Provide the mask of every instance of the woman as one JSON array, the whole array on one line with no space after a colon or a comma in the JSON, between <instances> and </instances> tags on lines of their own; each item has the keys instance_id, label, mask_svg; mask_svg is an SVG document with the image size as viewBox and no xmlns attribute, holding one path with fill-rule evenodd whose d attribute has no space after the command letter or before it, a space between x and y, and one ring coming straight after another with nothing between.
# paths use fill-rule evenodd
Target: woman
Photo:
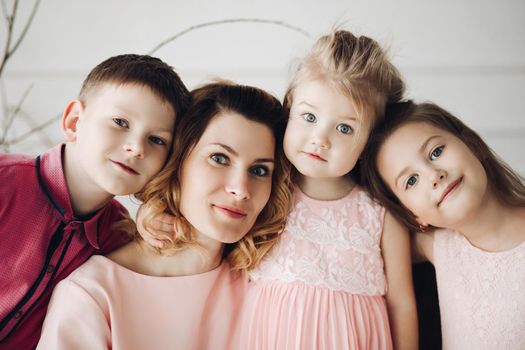
<instances>
[{"instance_id":1,"label":"woman","mask_svg":"<svg viewBox=\"0 0 525 350\"><path fill-rule=\"evenodd\" d=\"M176 217L174 238L156 231L165 242L162 249L153 248L136 235L134 240L106 257L94 256L55 288L38 348L44 349L150 349L227 349L236 348L236 331L239 312L245 292L247 280L241 270L254 266L275 241L284 224L291 197L281 147L285 122L279 101L260 89L219 82L193 90L191 106L178 125L173 154L165 168L137 197L144 201L145 225L151 232L151 219L165 212Z\"/></svg>"}]
</instances>

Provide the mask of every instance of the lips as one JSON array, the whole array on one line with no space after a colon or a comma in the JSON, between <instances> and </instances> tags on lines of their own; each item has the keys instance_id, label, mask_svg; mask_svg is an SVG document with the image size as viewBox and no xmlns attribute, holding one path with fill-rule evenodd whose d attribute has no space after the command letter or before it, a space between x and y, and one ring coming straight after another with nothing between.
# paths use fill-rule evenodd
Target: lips
<instances>
[{"instance_id":1,"label":"lips","mask_svg":"<svg viewBox=\"0 0 525 350\"><path fill-rule=\"evenodd\" d=\"M460 178L448 185L446 189L443 192L439 201L437 205L440 206L444 200L445 200L453 194L454 192L459 186L462 183L463 177L460 177Z\"/></svg>"},{"instance_id":2,"label":"lips","mask_svg":"<svg viewBox=\"0 0 525 350\"><path fill-rule=\"evenodd\" d=\"M121 169L127 173L131 175L139 175L139 173L132 168L122 163L115 161L111 160L111 162Z\"/></svg>"},{"instance_id":3,"label":"lips","mask_svg":"<svg viewBox=\"0 0 525 350\"><path fill-rule=\"evenodd\" d=\"M310 152L302 152L304 153L311 158L313 158L313 159L321 161L326 162L326 159L325 159L316 153Z\"/></svg>"},{"instance_id":4,"label":"lips","mask_svg":"<svg viewBox=\"0 0 525 350\"><path fill-rule=\"evenodd\" d=\"M233 206L225 205L214 205L215 208L225 215L233 219L241 219L247 216L247 213L243 210L239 208Z\"/></svg>"}]
</instances>

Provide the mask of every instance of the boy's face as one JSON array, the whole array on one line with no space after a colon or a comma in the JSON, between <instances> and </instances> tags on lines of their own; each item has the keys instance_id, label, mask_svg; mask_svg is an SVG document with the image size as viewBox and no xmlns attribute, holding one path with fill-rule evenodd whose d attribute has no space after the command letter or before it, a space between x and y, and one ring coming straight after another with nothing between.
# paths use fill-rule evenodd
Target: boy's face
<instances>
[{"instance_id":1,"label":"boy's face","mask_svg":"<svg viewBox=\"0 0 525 350\"><path fill-rule=\"evenodd\" d=\"M399 199L417 218L421 225L432 225L438 227L455 228L460 226L464 220L469 218L476 208L483 205L487 188L487 179L485 170L477 158L459 138L448 132L429 124L421 122L412 122L402 126L391 134L382 145L377 158L377 163L380 175L393 192Z\"/></svg>"},{"instance_id":2,"label":"boy's face","mask_svg":"<svg viewBox=\"0 0 525 350\"><path fill-rule=\"evenodd\" d=\"M369 133L369 128L357 114L352 102L348 97L332 87L321 81L306 81L299 84L293 94L293 100L284 139L284 150L287 157L302 175L317 178L330 178L341 177L353 169L366 143Z\"/></svg>"},{"instance_id":3,"label":"boy's face","mask_svg":"<svg viewBox=\"0 0 525 350\"><path fill-rule=\"evenodd\" d=\"M132 84L119 85L106 83L89 93L85 103L79 103L77 120L71 147L71 161L75 168L76 175L80 176L85 183L86 188L91 188L96 193L105 192L111 195L125 195L137 192L161 169L171 148L175 119L175 115L170 105L159 98L148 87Z\"/></svg>"}]
</instances>

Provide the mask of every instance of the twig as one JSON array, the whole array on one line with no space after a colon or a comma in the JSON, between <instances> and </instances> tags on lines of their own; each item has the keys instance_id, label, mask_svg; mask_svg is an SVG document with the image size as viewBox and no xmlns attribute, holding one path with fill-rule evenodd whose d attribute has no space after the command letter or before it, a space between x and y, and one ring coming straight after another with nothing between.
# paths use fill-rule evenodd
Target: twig
<instances>
[{"instance_id":1,"label":"twig","mask_svg":"<svg viewBox=\"0 0 525 350\"><path fill-rule=\"evenodd\" d=\"M11 114L6 116L6 122L3 134L1 140L0 138L0 143L4 143L6 139L7 135L7 134L13 123L17 115L20 111L23 103L32 89L33 88L33 84L31 84L26 90L19 102L14 110Z\"/></svg>"},{"instance_id":2,"label":"twig","mask_svg":"<svg viewBox=\"0 0 525 350\"><path fill-rule=\"evenodd\" d=\"M24 28L23 29L18 39L11 50L11 55L15 52L23 39L27 33L28 30L33 21L35 15L41 0L36 0L34 4L33 8ZM0 73L1 75L1 71L0 69Z\"/></svg>"},{"instance_id":3,"label":"twig","mask_svg":"<svg viewBox=\"0 0 525 350\"><path fill-rule=\"evenodd\" d=\"M218 25L222 24L239 23L258 23L274 25L280 26L297 32L301 34L306 37L312 36L307 32L301 28L297 27L291 25L281 21L260 19L252 18L240 18L238 19L229 19L213 21L203 23L196 25L191 26L184 30L163 41L147 53L150 55L154 53L161 48L167 44L188 33L194 30L210 26Z\"/></svg>"},{"instance_id":4,"label":"twig","mask_svg":"<svg viewBox=\"0 0 525 350\"><path fill-rule=\"evenodd\" d=\"M46 128L48 126L55 122L61 118L62 114L59 114L49 119L43 123L35 127L21 135L20 136L6 142L5 144L8 146L18 143L23 140L27 137Z\"/></svg>"}]
</instances>

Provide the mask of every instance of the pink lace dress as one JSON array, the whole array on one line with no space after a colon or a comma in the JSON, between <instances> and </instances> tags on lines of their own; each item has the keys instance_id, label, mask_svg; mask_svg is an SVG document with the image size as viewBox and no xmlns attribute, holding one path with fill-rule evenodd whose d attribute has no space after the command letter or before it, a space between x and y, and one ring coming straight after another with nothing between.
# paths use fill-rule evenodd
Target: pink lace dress
<instances>
[{"instance_id":1,"label":"pink lace dress","mask_svg":"<svg viewBox=\"0 0 525 350\"><path fill-rule=\"evenodd\" d=\"M443 345L443 349L467 349L486 350L501 349L510 350L525 349L525 242L512 249L501 252L486 252L474 246L462 235L450 230L437 230L434 235L433 253L441 315Z\"/></svg>"},{"instance_id":2,"label":"pink lace dress","mask_svg":"<svg viewBox=\"0 0 525 350\"><path fill-rule=\"evenodd\" d=\"M257 269L252 271L241 324L241 349L392 349L392 343L385 300L386 285L380 248L380 242L385 211L368 196L363 190L356 186L345 198L333 201L318 201L308 197L296 189L294 209L289 216L287 226L278 243L266 256Z\"/></svg>"}]
</instances>

